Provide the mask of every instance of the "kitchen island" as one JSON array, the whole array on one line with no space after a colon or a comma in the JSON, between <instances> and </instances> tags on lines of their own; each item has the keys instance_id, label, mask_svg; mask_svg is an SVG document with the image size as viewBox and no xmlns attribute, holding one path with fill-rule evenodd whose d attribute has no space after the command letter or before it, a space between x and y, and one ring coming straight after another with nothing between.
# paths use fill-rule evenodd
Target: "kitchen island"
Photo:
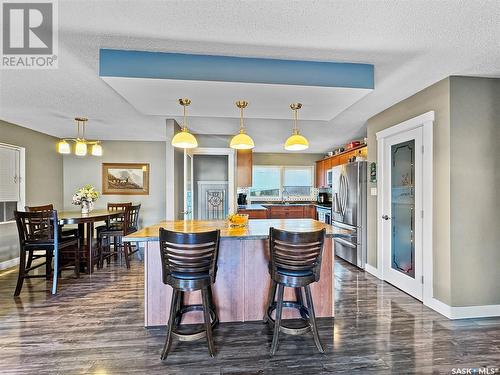
<instances>
[{"instance_id":1,"label":"kitchen island","mask_svg":"<svg viewBox=\"0 0 500 375\"><path fill-rule=\"evenodd\" d=\"M250 220L246 228L230 228L226 221L166 221L140 230L125 237L123 241L134 242L145 242L144 262L145 270L145 327L163 326L167 324L172 288L162 283L161 264L158 239L160 227L179 232L202 232L220 229L221 237L216 282L213 288L215 302L221 322L248 321L259 320L263 317L270 284L270 276L268 271L269 253L268 245L269 231L270 227L291 231L313 231L326 228L326 238L322 261L320 281L311 285L315 309L317 317L334 317L334 279L333 274L334 258L332 242L335 230L331 226L312 219L266 219L262 220ZM193 312L185 315L183 323L202 322L202 313ZM185 304L201 303L200 292L186 293ZM293 309L285 309L282 315L286 318L298 316ZM294 300L293 288L285 288L285 299Z\"/></svg>"}]
</instances>

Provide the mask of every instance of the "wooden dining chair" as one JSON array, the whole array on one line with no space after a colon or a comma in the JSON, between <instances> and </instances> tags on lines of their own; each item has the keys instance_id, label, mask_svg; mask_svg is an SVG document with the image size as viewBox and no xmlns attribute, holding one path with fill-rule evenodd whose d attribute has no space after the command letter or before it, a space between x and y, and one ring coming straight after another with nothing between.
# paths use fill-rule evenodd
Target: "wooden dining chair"
<instances>
[{"instance_id":1,"label":"wooden dining chair","mask_svg":"<svg viewBox=\"0 0 500 375\"><path fill-rule=\"evenodd\" d=\"M62 238L59 234L57 210L47 211L29 212L14 211L19 237L20 251L19 274L14 296L19 296L23 285L24 279L31 278L40 278L44 277L49 280L52 275L52 294L57 294L57 279L62 269L73 265L77 279L79 276L80 257L79 246L79 238L71 236ZM26 254L32 253L35 251L42 251L46 254L35 259L45 258L45 262L34 265L27 266ZM45 265L45 274L30 274L30 272ZM52 260L54 264L52 268Z\"/></svg>"},{"instance_id":2,"label":"wooden dining chair","mask_svg":"<svg viewBox=\"0 0 500 375\"><path fill-rule=\"evenodd\" d=\"M128 242L122 242L123 237L137 230L139 214L141 205L138 205L129 205L125 206L122 224L118 226L111 226L107 229L102 230L98 232L99 254L100 254L99 267L102 268L106 259L108 265L110 258L118 253L123 248L123 255L127 268L130 268L130 256L139 250L137 243L135 246ZM114 249L111 251L111 244L112 240L114 244Z\"/></svg>"},{"instance_id":3,"label":"wooden dining chair","mask_svg":"<svg viewBox=\"0 0 500 375\"><path fill-rule=\"evenodd\" d=\"M48 205L32 206L25 206L25 212L52 212L54 209L53 204L46 204ZM59 226L59 237L79 237L79 233L78 228L64 228L63 226ZM28 268L31 267L33 260L44 257L44 255L39 256L39 255L34 253L33 251L29 251L28 255L27 266Z\"/></svg>"}]
</instances>

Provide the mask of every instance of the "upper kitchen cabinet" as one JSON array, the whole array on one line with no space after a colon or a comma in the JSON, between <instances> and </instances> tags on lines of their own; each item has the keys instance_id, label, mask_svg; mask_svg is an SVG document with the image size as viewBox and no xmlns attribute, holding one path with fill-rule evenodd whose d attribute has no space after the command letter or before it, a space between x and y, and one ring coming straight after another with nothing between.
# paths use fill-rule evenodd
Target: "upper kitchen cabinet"
<instances>
[{"instance_id":1,"label":"upper kitchen cabinet","mask_svg":"<svg viewBox=\"0 0 500 375\"><path fill-rule=\"evenodd\" d=\"M326 172L336 166L348 163L351 158L355 157L360 156L366 159L367 157L367 148L364 144L363 146L358 147L324 159L316 161L316 184L315 184L317 188L327 187Z\"/></svg>"},{"instance_id":2,"label":"upper kitchen cabinet","mask_svg":"<svg viewBox=\"0 0 500 375\"><path fill-rule=\"evenodd\" d=\"M252 150L237 150L237 187L252 187L252 175L253 155Z\"/></svg>"}]
</instances>

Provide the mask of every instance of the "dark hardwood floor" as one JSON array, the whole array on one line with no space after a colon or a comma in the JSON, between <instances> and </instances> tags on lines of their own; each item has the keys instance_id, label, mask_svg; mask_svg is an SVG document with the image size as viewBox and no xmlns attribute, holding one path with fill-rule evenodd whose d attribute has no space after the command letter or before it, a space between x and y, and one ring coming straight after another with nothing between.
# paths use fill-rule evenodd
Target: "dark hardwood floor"
<instances>
[{"instance_id":1,"label":"dark hardwood floor","mask_svg":"<svg viewBox=\"0 0 500 375\"><path fill-rule=\"evenodd\" d=\"M448 320L397 289L337 259L335 274L335 301L336 319L319 319L320 334L327 354L318 354L311 335L294 337L281 334L278 352L272 359L269 355L272 332L260 322L220 324L215 332L217 357L213 359L209 357L205 341L174 343L167 361L163 364L159 358L165 336L165 328L145 330L143 326L143 267L141 261L133 260L131 269L114 265L77 280L68 272L62 282L59 294L54 297L49 294L49 283L39 279L27 280L19 299L12 298L18 270L0 271L0 374L129 374L308 374L331 373L361 374L376 373L385 374L436 373L451 374L452 367L500 367L500 319Z\"/></svg>"}]
</instances>

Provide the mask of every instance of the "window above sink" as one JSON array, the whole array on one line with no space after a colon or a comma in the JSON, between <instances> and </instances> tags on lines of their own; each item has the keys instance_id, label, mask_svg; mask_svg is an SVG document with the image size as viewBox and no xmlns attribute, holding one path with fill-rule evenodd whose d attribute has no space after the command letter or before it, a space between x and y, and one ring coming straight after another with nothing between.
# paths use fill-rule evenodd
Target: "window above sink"
<instances>
[{"instance_id":1,"label":"window above sink","mask_svg":"<svg viewBox=\"0 0 500 375\"><path fill-rule=\"evenodd\" d=\"M314 177L314 166L261 166L257 165L253 167L253 185L250 189L250 199L253 201L284 201L315 200Z\"/></svg>"}]
</instances>

